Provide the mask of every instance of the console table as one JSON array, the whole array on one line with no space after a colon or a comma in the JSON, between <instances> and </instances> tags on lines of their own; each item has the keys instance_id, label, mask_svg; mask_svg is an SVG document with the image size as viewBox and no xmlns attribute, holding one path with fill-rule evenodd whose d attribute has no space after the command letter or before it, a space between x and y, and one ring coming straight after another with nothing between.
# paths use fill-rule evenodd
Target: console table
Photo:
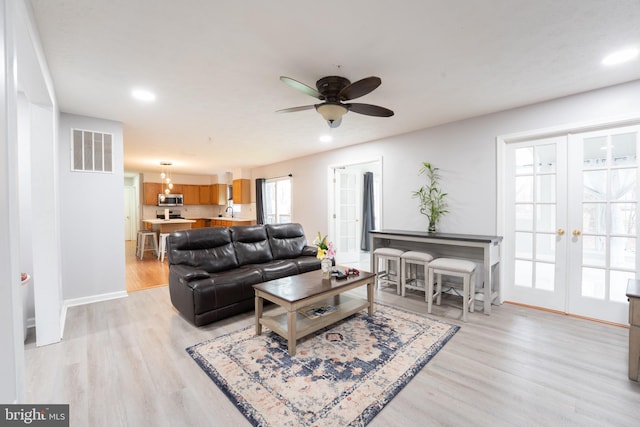
<instances>
[{"instance_id":1,"label":"console table","mask_svg":"<svg viewBox=\"0 0 640 427\"><path fill-rule=\"evenodd\" d=\"M629 279L627 287L626 295L629 301L629 321L630 325L629 334L629 380L638 381L638 371L640 363L640 280Z\"/></svg>"},{"instance_id":2,"label":"console table","mask_svg":"<svg viewBox=\"0 0 640 427\"><path fill-rule=\"evenodd\" d=\"M415 231L393 230L383 230L370 231L371 247L371 266L375 265L373 254L376 248L389 247L405 250L425 251L430 253L435 257L446 257L470 259L482 261L483 266L483 291L484 314L490 314L492 301L501 304L499 268L501 236L492 236L444 233L431 233Z\"/></svg>"}]
</instances>

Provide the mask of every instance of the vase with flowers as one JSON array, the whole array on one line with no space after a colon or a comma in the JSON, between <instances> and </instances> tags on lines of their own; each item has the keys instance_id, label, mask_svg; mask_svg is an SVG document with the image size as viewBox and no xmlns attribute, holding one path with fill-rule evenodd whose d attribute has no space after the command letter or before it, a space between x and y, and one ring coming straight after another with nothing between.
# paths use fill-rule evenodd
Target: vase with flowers
<instances>
[{"instance_id":1,"label":"vase with flowers","mask_svg":"<svg viewBox=\"0 0 640 427\"><path fill-rule=\"evenodd\" d=\"M321 265L322 275L323 279L329 279L331 276L331 269L333 264L333 260L335 256L335 248L332 242L328 241L328 235L322 236L319 231L316 239L314 239L313 243L317 248L317 258L321 260Z\"/></svg>"}]
</instances>

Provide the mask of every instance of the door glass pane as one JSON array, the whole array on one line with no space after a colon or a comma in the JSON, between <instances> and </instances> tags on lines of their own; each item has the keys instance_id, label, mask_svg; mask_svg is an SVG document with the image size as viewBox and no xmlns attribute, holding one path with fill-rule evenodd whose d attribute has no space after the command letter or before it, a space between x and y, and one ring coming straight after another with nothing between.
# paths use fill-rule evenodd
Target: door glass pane
<instances>
[{"instance_id":1,"label":"door glass pane","mask_svg":"<svg viewBox=\"0 0 640 427\"><path fill-rule=\"evenodd\" d=\"M598 171L586 171L583 173L584 193L583 197L585 201L595 201L606 200L607 178L607 170L600 170Z\"/></svg>"},{"instance_id":2,"label":"door glass pane","mask_svg":"<svg viewBox=\"0 0 640 427\"><path fill-rule=\"evenodd\" d=\"M515 201L518 202L533 202L533 176L521 176L515 178L515 184L516 188Z\"/></svg>"},{"instance_id":3,"label":"door glass pane","mask_svg":"<svg viewBox=\"0 0 640 427\"><path fill-rule=\"evenodd\" d=\"M548 263L536 262L536 282L535 289L554 291L555 275L555 265Z\"/></svg>"},{"instance_id":4,"label":"door glass pane","mask_svg":"<svg viewBox=\"0 0 640 427\"><path fill-rule=\"evenodd\" d=\"M540 233L536 235L536 260L541 260L551 262L555 262L555 258L556 238L555 234L540 234Z\"/></svg>"},{"instance_id":5,"label":"door glass pane","mask_svg":"<svg viewBox=\"0 0 640 427\"><path fill-rule=\"evenodd\" d=\"M554 205L536 205L536 227L537 231L555 232L556 218L555 220L556 206Z\"/></svg>"},{"instance_id":6,"label":"door glass pane","mask_svg":"<svg viewBox=\"0 0 640 427\"><path fill-rule=\"evenodd\" d=\"M606 203L583 203L583 232L589 234L606 234Z\"/></svg>"},{"instance_id":7,"label":"door glass pane","mask_svg":"<svg viewBox=\"0 0 640 427\"><path fill-rule=\"evenodd\" d=\"M518 286L530 288L532 287L532 262L528 261L519 260L515 260L515 285Z\"/></svg>"},{"instance_id":8,"label":"door glass pane","mask_svg":"<svg viewBox=\"0 0 640 427\"><path fill-rule=\"evenodd\" d=\"M555 190L555 175L538 175L536 178L536 202L549 202L553 203L556 199Z\"/></svg>"},{"instance_id":9,"label":"door glass pane","mask_svg":"<svg viewBox=\"0 0 640 427\"><path fill-rule=\"evenodd\" d=\"M611 226L612 234L636 235L636 203L611 203Z\"/></svg>"},{"instance_id":10,"label":"door glass pane","mask_svg":"<svg viewBox=\"0 0 640 427\"><path fill-rule=\"evenodd\" d=\"M516 257L521 258L533 259L532 238L532 233L515 232L515 253Z\"/></svg>"},{"instance_id":11,"label":"door glass pane","mask_svg":"<svg viewBox=\"0 0 640 427\"><path fill-rule=\"evenodd\" d=\"M635 279L635 274L631 272L625 272L621 271L611 270L610 273L610 287L609 300L627 303L626 290L629 279Z\"/></svg>"},{"instance_id":12,"label":"door glass pane","mask_svg":"<svg viewBox=\"0 0 640 427\"><path fill-rule=\"evenodd\" d=\"M636 133L626 133L624 134L612 135L611 138L612 164L617 166L620 165L635 164L636 160Z\"/></svg>"},{"instance_id":13,"label":"door glass pane","mask_svg":"<svg viewBox=\"0 0 640 427\"><path fill-rule=\"evenodd\" d=\"M610 237L611 255L611 267L616 268L620 268L634 270L636 265L635 258L635 252L636 238Z\"/></svg>"},{"instance_id":14,"label":"door glass pane","mask_svg":"<svg viewBox=\"0 0 640 427\"><path fill-rule=\"evenodd\" d=\"M515 208L515 226L516 230L529 231L533 230L533 204L518 204Z\"/></svg>"},{"instance_id":15,"label":"door glass pane","mask_svg":"<svg viewBox=\"0 0 640 427\"><path fill-rule=\"evenodd\" d=\"M610 199L613 200L636 201L636 169L615 169L611 171L611 194Z\"/></svg>"},{"instance_id":16,"label":"door glass pane","mask_svg":"<svg viewBox=\"0 0 640 427\"><path fill-rule=\"evenodd\" d=\"M584 297L588 297L600 299L604 299L605 293L605 270L601 269L587 268L582 268L582 280L581 295Z\"/></svg>"},{"instance_id":17,"label":"door glass pane","mask_svg":"<svg viewBox=\"0 0 640 427\"><path fill-rule=\"evenodd\" d=\"M606 264L606 238L603 236L587 236L585 235L582 237L583 241L583 264L593 266L604 267Z\"/></svg>"},{"instance_id":18,"label":"door glass pane","mask_svg":"<svg viewBox=\"0 0 640 427\"><path fill-rule=\"evenodd\" d=\"M606 166L607 146L607 136L597 136L599 137L585 138L583 141L584 168L597 168Z\"/></svg>"},{"instance_id":19,"label":"door glass pane","mask_svg":"<svg viewBox=\"0 0 640 427\"><path fill-rule=\"evenodd\" d=\"M531 174L533 170L532 168L533 164L533 147L528 147L524 148L519 148L515 150L515 154L516 172L517 175L527 174Z\"/></svg>"},{"instance_id":20,"label":"door glass pane","mask_svg":"<svg viewBox=\"0 0 640 427\"><path fill-rule=\"evenodd\" d=\"M542 145L536 147L536 170L538 173L555 172L556 168L556 144L550 144L548 145Z\"/></svg>"}]
</instances>

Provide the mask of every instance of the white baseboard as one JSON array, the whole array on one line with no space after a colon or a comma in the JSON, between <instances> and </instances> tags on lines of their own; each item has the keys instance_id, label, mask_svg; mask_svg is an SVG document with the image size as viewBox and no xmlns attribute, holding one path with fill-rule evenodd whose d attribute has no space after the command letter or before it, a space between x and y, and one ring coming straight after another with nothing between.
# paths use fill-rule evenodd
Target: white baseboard
<instances>
[{"instance_id":1,"label":"white baseboard","mask_svg":"<svg viewBox=\"0 0 640 427\"><path fill-rule=\"evenodd\" d=\"M61 326L62 336L64 333L64 328L65 326L67 309L70 307L88 304L105 301L127 297L128 297L128 293L125 291L117 291L119 292L108 293L73 299L64 300L63 305L61 312Z\"/></svg>"}]
</instances>

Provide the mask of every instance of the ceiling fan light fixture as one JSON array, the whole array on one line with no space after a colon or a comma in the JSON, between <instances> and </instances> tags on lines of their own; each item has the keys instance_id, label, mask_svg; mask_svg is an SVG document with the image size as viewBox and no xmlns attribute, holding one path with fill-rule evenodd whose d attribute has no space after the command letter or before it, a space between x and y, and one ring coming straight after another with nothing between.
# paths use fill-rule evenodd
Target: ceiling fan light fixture
<instances>
[{"instance_id":1,"label":"ceiling fan light fixture","mask_svg":"<svg viewBox=\"0 0 640 427\"><path fill-rule=\"evenodd\" d=\"M334 127L331 125L335 122L340 122L343 115L347 113L348 109L344 106L340 104L336 103L330 103L326 102L317 106L316 109L323 117L329 124L330 127Z\"/></svg>"}]
</instances>

